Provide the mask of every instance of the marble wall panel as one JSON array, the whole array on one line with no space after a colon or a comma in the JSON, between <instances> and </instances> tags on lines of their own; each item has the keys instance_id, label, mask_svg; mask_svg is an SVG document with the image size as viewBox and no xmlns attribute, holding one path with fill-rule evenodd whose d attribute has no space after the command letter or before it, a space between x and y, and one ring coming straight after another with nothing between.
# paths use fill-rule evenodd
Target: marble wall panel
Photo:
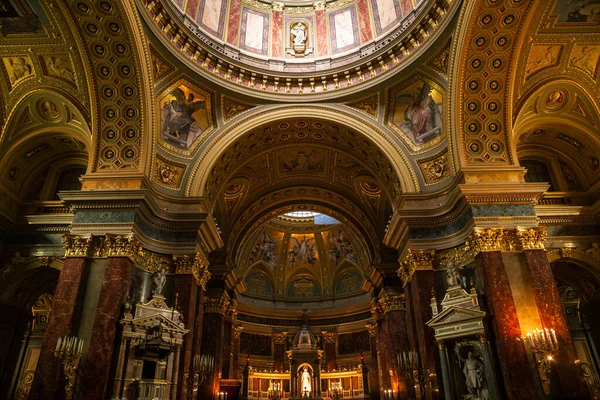
<instances>
[{"instance_id":1,"label":"marble wall panel","mask_svg":"<svg viewBox=\"0 0 600 400\"><path fill-rule=\"evenodd\" d=\"M401 19L402 15L400 7L400 0L371 0L371 4L373 13L373 19L375 26L377 36L381 35L396 24Z\"/></svg>"},{"instance_id":2,"label":"marble wall panel","mask_svg":"<svg viewBox=\"0 0 600 400\"><path fill-rule=\"evenodd\" d=\"M226 41L234 46L238 45L239 33L240 22L241 14L241 0L230 0L229 19L227 26L227 37Z\"/></svg>"},{"instance_id":3,"label":"marble wall panel","mask_svg":"<svg viewBox=\"0 0 600 400\"><path fill-rule=\"evenodd\" d=\"M335 11L328 14L329 20L329 28L332 53L338 53L350 50L360 45L359 32L356 7L353 5L336 11Z\"/></svg>"},{"instance_id":4,"label":"marble wall panel","mask_svg":"<svg viewBox=\"0 0 600 400\"><path fill-rule=\"evenodd\" d=\"M283 11L273 11L272 16L272 48L271 53L273 57L279 57L283 56L284 48L286 42L284 29L283 22Z\"/></svg>"},{"instance_id":5,"label":"marble wall panel","mask_svg":"<svg viewBox=\"0 0 600 400\"><path fill-rule=\"evenodd\" d=\"M240 42L239 45L242 49L261 55L267 55L269 50L268 41L269 43L269 31L270 19L268 14L246 8L242 8L241 22Z\"/></svg>"},{"instance_id":6,"label":"marble wall panel","mask_svg":"<svg viewBox=\"0 0 600 400\"><path fill-rule=\"evenodd\" d=\"M327 28L327 20L325 10L317 10L315 14L316 23L317 41L317 56L323 56L328 54Z\"/></svg>"},{"instance_id":7,"label":"marble wall panel","mask_svg":"<svg viewBox=\"0 0 600 400\"><path fill-rule=\"evenodd\" d=\"M210 33L219 39L222 39L223 35L227 6L227 0L200 0L200 5L197 20L200 26L206 31Z\"/></svg>"}]
</instances>

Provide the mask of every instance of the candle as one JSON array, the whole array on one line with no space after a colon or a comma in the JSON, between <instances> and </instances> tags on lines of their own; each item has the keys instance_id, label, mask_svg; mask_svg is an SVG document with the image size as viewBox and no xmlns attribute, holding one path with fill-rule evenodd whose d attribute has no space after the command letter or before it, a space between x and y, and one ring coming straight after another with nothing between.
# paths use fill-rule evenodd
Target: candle
<instances>
[{"instance_id":1,"label":"candle","mask_svg":"<svg viewBox=\"0 0 600 400\"><path fill-rule=\"evenodd\" d=\"M557 340L556 336L555 331L554 329L551 329L551 332L553 340L555 345L558 343Z\"/></svg>"},{"instance_id":2,"label":"candle","mask_svg":"<svg viewBox=\"0 0 600 400\"><path fill-rule=\"evenodd\" d=\"M61 339L63 339L59 337L55 351L59 351L61 343Z\"/></svg>"}]
</instances>

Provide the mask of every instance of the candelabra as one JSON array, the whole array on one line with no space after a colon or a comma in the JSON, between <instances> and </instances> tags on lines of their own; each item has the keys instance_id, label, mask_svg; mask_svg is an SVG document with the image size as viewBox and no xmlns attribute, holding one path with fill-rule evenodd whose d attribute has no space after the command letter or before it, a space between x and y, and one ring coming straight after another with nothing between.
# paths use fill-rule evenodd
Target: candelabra
<instances>
[{"instance_id":1,"label":"candelabra","mask_svg":"<svg viewBox=\"0 0 600 400\"><path fill-rule=\"evenodd\" d=\"M271 386L268 390L268 399L271 400L278 400L282 399L283 395L283 391L281 387L281 384L277 382L271 384Z\"/></svg>"},{"instance_id":2,"label":"candelabra","mask_svg":"<svg viewBox=\"0 0 600 400\"><path fill-rule=\"evenodd\" d=\"M72 400L73 398L79 363L80 362L83 346L83 339L76 337L68 337L67 336L58 339L57 345L55 351L56 357L60 358L63 366L65 376L68 384L65 387L65 400Z\"/></svg>"},{"instance_id":3,"label":"candelabra","mask_svg":"<svg viewBox=\"0 0 600 400\"><path fill-rule=\"evenodd\" d=\"M538 372L542 385L543 392L547 395L550 395L551 383L552 362L559 347L554 329L546 329L536 329L532 332L528 333L526 339L531 348L535 358Z\"/></svg>"},{"instance_id":4,"label":"candelabra","mask_svg":"<svg viewBox=\"0 0 600 400\"><path fill-rule=\"evenodd\" d=\"M383 399L386 400L393 400L394 398L394 391L390 389L386 390L383 390Z\"/></svg>"},{"instance_id":5,"label":"candelabra","mask_svg":"<svg viewBox=\"0 0 600 400\"><path fill-rule=\"evenodd\" d=\"M331 398L334 400L338 400L342 398L343 394L342 393L342 388L340 382L331 382L330 385Z\"/></svg>"},{"instance_id":6,"label":"candelabra","mask_svg":"<svg viewBox=\"0 0 600 400\"><path fill-rule=\"evenodd\" d=\"M403 372L409 378L411 383L415 389L417 397L418 398L423 398L425 390L425 375L422 366L420 365L419 354L414 351L410 351L406 352L405 351L397 354L398 369Z\"/></svg>"},{"instance_id":7,"label":"candelabra","mask_svg":"<svg viewBox=\"0 0 600 400\"><path fill-rule=\"evenodd\" d=\"M187 374L186 378L188 390L187 393L187 398L190 400L194 398L199 388L212 370L214 366L214 357L207 355L195 355L192 362L192 367L191 372Z\"/></svg>"}]
</instances>

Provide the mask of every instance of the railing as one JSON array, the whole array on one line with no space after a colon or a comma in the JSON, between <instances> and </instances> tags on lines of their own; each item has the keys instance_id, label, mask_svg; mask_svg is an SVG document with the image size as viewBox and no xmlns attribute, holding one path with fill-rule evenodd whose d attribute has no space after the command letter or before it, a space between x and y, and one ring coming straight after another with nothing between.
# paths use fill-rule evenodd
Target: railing
<instances>
[{"instance_id":1,"label":"railing","mask_svg":"<svg viewBox=\"0 0 600 400\"><path fill-rule=\"evenodd\" d=\"M169 383L163 381L147 380L138 380L132 382L129 387L129 398L139 400L165 400L169 399Z\"/></svg>"}]
</instances>

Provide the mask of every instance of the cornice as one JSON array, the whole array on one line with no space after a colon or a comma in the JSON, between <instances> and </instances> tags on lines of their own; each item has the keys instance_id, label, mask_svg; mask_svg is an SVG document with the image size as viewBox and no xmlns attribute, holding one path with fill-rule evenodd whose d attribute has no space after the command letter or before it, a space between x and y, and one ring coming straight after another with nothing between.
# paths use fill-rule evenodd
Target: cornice
<instances>
[{"instance_id":1,"label":"cornice","mask_svg":"<svg viewBox=\"0 0 600 400\"><path fill-rule=\"evenodd\" d=\"M268 60L248 55L224 42L207 36L191 25L195 24L164 0L136 0L139 10L158 39L174 53L178 53L185 63L204 77L235 91L243 91L251 95L283 101L295 101L325 99L351 94L375 85L392 76L414 61L435 43L451 22L462 2L457 0L443 0L429 3L428 9L419 10L420 15L404 23L386 36L363 46L350 55L344 55L340 60L345 61L349 58L356 58L355 62L335 64L337 59L330 57L319 59L305 65L312 73L299 74L295 71L291 74L285 72L286 60ZM328 69L323 69L323 65L335 65ZM259 65L266 67L252 67Z\"/></svg>"}]
</instances>

